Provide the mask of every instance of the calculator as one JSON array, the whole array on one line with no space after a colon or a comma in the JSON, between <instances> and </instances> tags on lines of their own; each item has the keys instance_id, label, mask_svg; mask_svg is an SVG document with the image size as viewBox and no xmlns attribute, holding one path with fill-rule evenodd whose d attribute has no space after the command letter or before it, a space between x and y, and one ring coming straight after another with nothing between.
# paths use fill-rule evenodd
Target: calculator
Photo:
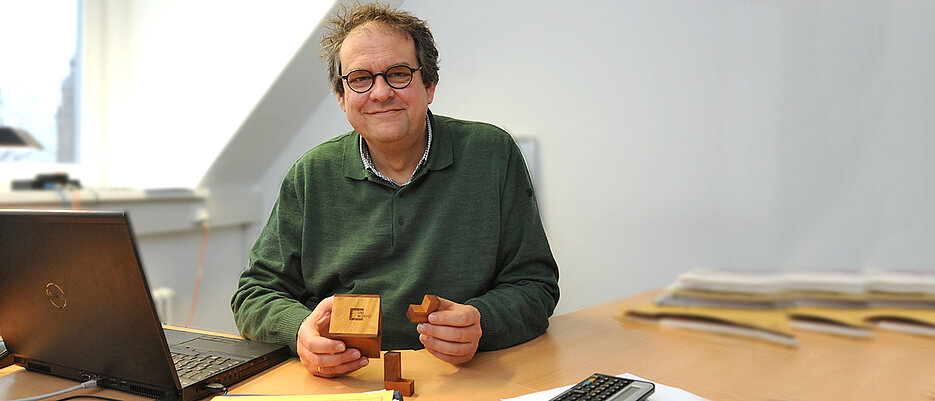
<instances>
[{"instance_id":1,"label":"calculator","mask_svg":"<svg viewBox=\"0 0 935 401\"><path fill-rule=\"evenodd\" d=\"M565 391L552 399L550 401L623 401L644 401L654 392L654 384L649 382L622 378L596 373Z\"/></svg>"}]
</instances>

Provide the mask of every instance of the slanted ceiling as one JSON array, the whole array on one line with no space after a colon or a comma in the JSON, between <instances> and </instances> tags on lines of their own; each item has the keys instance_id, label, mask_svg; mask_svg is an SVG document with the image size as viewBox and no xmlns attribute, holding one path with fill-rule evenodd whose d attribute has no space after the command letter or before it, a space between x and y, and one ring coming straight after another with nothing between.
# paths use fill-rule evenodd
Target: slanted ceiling
<instances>
[{"instance_id":1,"label":"slanted ceiling","mask_svg":"<svg viewBox=\"0 0 935 401\"><path fill-rule=\"evenodd\" d=\"M262 178L270 163L307 122L310 114L322 101L333 101L323 63L319 55L320 40L325 33L325 21L342 7L350 5L353 1L337 1L329 10L255 107L208 169L198 186L208 188L250 187ZM399 7L403 0L385 1L392 7Z\"/></svg>"}]
</instances>

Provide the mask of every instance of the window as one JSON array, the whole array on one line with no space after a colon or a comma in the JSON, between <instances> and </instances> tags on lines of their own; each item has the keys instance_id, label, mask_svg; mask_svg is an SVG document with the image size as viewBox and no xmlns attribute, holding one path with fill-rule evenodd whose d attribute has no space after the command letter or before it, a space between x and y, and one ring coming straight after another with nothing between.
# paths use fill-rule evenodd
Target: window
<instances>
[{"instance_id":1,"label":"window","mask_svg":"<svg viewBox=\"0 0 935 401\"><path fill-rule=\"evenodd\" d=\"M79 59L79 1L42 0L18 1L0 0L0 15L4 16L0 29L0 52L3 60L0 64L0 124L22 129L30 133L42 145L42 150L0 149L0 166L12 163L27 163L45 166L77 163L79 158L78 105Z\"/></svg>"}]
</instances>

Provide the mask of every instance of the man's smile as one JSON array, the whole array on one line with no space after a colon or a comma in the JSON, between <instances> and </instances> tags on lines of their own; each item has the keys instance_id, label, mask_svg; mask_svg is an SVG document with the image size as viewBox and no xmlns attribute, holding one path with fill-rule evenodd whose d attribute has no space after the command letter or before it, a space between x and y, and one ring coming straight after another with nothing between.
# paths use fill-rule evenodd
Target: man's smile
<instances>
[{"instance_id":1,"label":"man's smile","mask_svg":"<svg viewBox=\"0 0 935 401\"><path fill-rule=\"evenodd\" d=\"M367 114L379 116L386 116L391 115L395 113L403 111L403 109L395 108L391 109L389 109L370 111L365 114Z\"/></svg>"}]
</instances>

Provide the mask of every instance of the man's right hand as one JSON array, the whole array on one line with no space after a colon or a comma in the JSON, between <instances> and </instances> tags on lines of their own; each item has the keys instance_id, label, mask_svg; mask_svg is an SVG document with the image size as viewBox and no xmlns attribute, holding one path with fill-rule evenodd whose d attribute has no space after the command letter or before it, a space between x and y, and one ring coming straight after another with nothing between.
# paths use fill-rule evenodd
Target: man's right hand
<instances>
[{"instance_id":1,"label":"man's right hand","mask_svg":"<svg viewBox=\"0 0 935 401\"><path fill-rule=\"evenodd\" d=\"M333 301L333 297L328 297L318 304L309 316L305 318L300 326L297 337L297 353L303 366L313 375L330 378L340 376L364 367L369 363L368 358L362 357L359 350L353 348L347 349L342 341L330 339L326 337L330 323Z\"/></svg>"}]
</instances>

